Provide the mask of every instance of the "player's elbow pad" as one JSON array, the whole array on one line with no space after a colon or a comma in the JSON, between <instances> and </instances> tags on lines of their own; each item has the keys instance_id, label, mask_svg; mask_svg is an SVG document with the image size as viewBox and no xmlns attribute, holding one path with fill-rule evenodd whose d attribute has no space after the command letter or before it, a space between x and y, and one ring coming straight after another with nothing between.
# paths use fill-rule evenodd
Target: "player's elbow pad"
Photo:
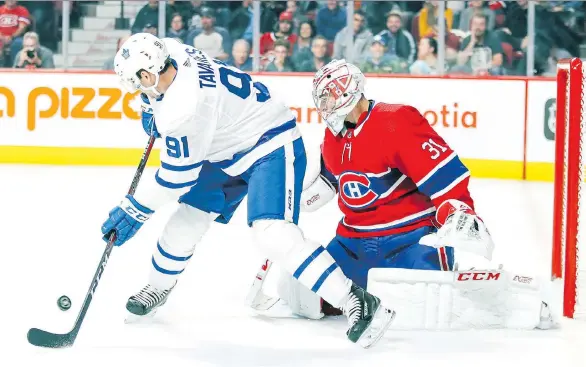
<instances>
[{"instance_id":1,"label":"player's elbow pad","mask_svg":"<svg viewBox=\"0 0 586 367\"><path fill-rule=\"evenodd\" d=\"M334 188L326 178L320 174L310 186L303 190L301 197L301 210L305 212L312 212L320 208L336 196L336 191Z\"/></svg>"}]
</instances>

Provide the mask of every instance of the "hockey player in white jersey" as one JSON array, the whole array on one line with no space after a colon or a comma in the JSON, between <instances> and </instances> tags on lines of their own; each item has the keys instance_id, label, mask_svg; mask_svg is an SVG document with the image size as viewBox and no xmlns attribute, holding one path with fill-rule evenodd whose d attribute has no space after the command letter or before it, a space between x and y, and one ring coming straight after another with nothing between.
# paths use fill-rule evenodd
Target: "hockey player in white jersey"
<instances>
[{"instance_id":1,"label":"hockey player in white jersey","mask_svg":"<svg viewBox=\"0 0 586 367\"><path fill-rule=\"evenodd\" d=\"M210 57L199 50L171 39L162 39L142 33L134 35L122 45L115 58L115 71L128 90L143 92L143 124L165 142L161 154L161 165L155 175L141 183L134 195L128 195L110 213L101 230L106 239L111 231L116 231L115 245L120 246L130 239L153 213L166 203L179 200L180 205L168 222L154 250L148 285L128 300L127 309L136 315L145 315L163 304L192 256L194 249L213 221L227 223L244 196L248 194L248 223L253 229L255 241L267 255L310 289L334 306L343 308L349 322L347 337L365 347L371 346L382 336L394 317L394 312L383 307L378 299L351 282L321 245L305 238L297 225L302 187L307 163L304 146L293 115L283 103L273 98L263 84L253 81L249 75Z\"/></svg>"}]
</instances>

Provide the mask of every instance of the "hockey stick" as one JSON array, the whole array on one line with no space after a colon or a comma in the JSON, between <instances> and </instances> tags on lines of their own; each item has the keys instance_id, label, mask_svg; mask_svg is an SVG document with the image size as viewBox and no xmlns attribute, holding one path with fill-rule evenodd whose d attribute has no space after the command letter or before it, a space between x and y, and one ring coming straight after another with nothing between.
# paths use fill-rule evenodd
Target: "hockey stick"
<instances>
[{"instance_id":1,"label":"hockey stick","mask_svg":"<svg viewBox=\"0 0 586 367\"><path fill-rule=\"evenodd\" d=\"M247 304L252 308L258 311L264 311L269 309L280 299L277 297L272 297L265 295L262 291L262 287L272 263L268 258L267 258L261 267L255 278L246 298Z\"/></svg>"},{"instance_id":2,"label":"hockey stick","mask_svg":"<svg viewBox=\"0 0 586 367\"><path fill-rule=\"evenodd\" d=\"M30 344L41 347L59 348L72 346L78 334L89 307L91 303L99 282L104 271L113 248L113 244L115 240L115 232L111 232L110 236L93 279L75 323L71 331L65 334L58 334L49 332L35 328L31 328L28 332L27 337ZM145 167L156 138L154 135L151 135L135 174L127 194L133 195L135 191Z\"/></svg>"}]
</instances>

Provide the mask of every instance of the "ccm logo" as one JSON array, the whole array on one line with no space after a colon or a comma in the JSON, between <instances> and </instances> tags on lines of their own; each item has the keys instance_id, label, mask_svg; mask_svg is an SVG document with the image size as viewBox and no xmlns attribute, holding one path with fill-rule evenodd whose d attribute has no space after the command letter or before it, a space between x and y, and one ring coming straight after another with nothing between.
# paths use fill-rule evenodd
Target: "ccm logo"
<instances>
[{"instance_id":1,"label":"ccm logo","mask_svg":"<svg viewBox=\"0 0 586 367\"><path fill-rule=\"evenodd\" d=\"M481 280L498 280L501 274L502 273L496 272L497 273L485 272L472 272L470 273L460 273L458 276L457 280L460 281L467 281L474 280L472 281Z\"/></svg>"},{"instance_id":2,"label":"ccm logo","mask_svg":"<svg viewBox=\"0 0 586 367\"><path fill-rule=\"evenodd\" d=\"M309 206L314 203L320 199L320 195L318 193L307 200L306 201L306 205Z\"/></svg>"}]
</instances>

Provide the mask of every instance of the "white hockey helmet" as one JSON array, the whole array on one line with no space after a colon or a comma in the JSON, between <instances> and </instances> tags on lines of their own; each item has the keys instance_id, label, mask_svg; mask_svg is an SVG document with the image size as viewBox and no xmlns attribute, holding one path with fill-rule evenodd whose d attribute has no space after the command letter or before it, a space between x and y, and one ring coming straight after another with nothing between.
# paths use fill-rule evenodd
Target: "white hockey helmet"
<instances>
[{"instance_id":1,"label":"white hockey helmet","mask_svg":"<svg viewBox=\"0 0 586 367\"><path fill-rule=\"evenodd\" d=\"M316 74L313 80L313 98L318 112L334 135L338 135L344 128L344 121L346 117L355 107L363 95L365 83L365 77L358 67L342 59L340 60L334 60L322 67Z\"/></svg>"},{"instance_id":2,"label":"white hockey helmet","mask_svg":"<svg viewBox=\"0 0 586 367\"><path fill-rule=\"evenodd\" d=\"M151 92L156 96L161 94L156 89L159 82L159 74L171 57L163 41L154 35L147 33L138 33L133 35L127 40L123 44L118 51L114 60L114 69L124 87L130 92L134 92L138 90L145 92ZM140 81L140 72L142 69L155 75L156 79L154 85L146 88Z\"/></svg>"}]
</instances>

